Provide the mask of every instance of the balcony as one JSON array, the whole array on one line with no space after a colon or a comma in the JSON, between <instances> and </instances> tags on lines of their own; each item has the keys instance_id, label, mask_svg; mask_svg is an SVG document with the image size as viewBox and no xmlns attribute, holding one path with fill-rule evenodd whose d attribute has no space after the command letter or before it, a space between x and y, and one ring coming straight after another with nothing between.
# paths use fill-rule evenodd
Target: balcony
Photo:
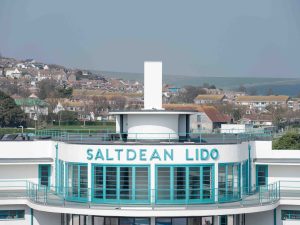
<instances>
[{"instance_id":1,"label":"balcony","mask_svg":"<svg viewBox=\"0 0 300 225\"><path fill-rule=\"evenodd\" d=\"M41 186L26 180L19 181L7 180L0 182L0 200L11 200L20 199L27 200L32 203L45 206L52 206L68 208L103 209L141 208L149 210L172 209L195 209L199 210L218 209L231 209L252 207L270 205L277 203L282 198L291 198L300 197L300 182L277 182L266 186L252 187L251 190L245 190L206 189L200 192L207 193L198 198L191 193L187 194L174 196L170 199L167 195L165 199L158 198L158 194L164 190L150 190L148 193L135 196L135 199L125 198L125 194L114 199L111 195L104 197L95 195L96 191L89 188L80 189L79 192L73 188L52 187ZM174 190L178 193L183 190Z\"/></svg>"}]
</instances>

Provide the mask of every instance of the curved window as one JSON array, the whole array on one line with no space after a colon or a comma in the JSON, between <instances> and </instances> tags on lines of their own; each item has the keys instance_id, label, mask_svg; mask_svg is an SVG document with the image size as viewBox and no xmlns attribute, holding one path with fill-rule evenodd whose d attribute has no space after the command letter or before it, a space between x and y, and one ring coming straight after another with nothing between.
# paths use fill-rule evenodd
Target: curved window
<instances>
[{"instance_id":1,"label":"curved window","mask_svg":"<svg viewBox=\"0 0 300 225\"><path fill-rule=\"evenodd\" d=\"M68 182L67 183L67 196L68 200L87 201L88 199L88 169L87 164L71 163L67 163L67 178Z\"/></svg>"}]
</instances>

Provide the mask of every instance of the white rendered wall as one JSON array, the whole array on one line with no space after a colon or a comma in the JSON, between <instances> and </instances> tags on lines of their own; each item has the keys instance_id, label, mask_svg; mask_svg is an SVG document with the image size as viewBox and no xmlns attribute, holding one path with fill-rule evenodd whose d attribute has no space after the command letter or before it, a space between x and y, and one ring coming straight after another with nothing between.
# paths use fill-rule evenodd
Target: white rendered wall
<instances>
[{"instance_id":1,"label":"white rendered wall","mask_svg":"<svg viewBox=\"0 0 300 225\"><path fill-rule=\"evenodd\" d=\"M12 180L11 184L13 185L15 182L13 181L20 180L18 181L27 180L36 183L38 183L38 165L1 165L0 163L0 180L4 180L9 181L7 180ZM5 185L8 185L8 182L5 182Z\"/></svg>"},{"instance_id":2,"label":"white rendered wall","mask_svg":"<svg viewBox=\"0 0 300 225\"><path fill-rule=\"evenodd\" d=\"M162 62L145 62L144 65L144 109L162 109Z\"/></svg>"},{"instance_id":3,"label":"white rendered wall","mask_svg":"<svg viewBox=\"0 0 300 225\"><path fill-rule=\"evenodd\" d=\"M34 219L33 224L36 225L60 225L61 223L61 214L57 213L53 213L45 212L34 210L33 215L34 215Z\"/></svg>"},{"instance_id":4,"label":"white rendered wall","mask_svg":"<svg viewBox=\"0 0 300 225\"><path fill-rule=\"evenodd\" d=\"M128 139L135 139L136 137L139 139L163 139L171 137L172 138L178 138L178 115L174 114L168 115L145 114L147 115L139 114L141 115L134 114L136 115L128 115ZM171 133L173 135L168 135Z\"/></svg>"},{"instance_id":5,"label":"white rendered wall","mask_svg":"<svg viewBox=\"0 0 300 225\"><path fill-rule=\"evenodd\" d=\"M41 158L53 158L54 156L55 151L53 151L54 146L54 142L50 141L9 141L5 142L0 142L0 154L1 158L32 158L36 159Z\"/></svg>"},{"instance_id":6,"label":"white rendered wall","mask_svg":"<svg viewBox=\"0 0 300 225\"><path fill-rule=\"evenodd\" d=\"M278 207L277 206L276 212L277 216L276 217L276 223L277 221L276 225L298 225L300 224L300 220L281 220L281 210L300 210L300 206L292 206L286 205L282 205Z\"/></svg>"},{"instance_id":7,"label":"white rendered wall","mask_svg":"<svg viewBox=\"0 0 300 225\"><path fill-rule=\"evenodd\" d=\"M245 214L245 219L246 225L274 225L273 209L269 211L262 212L258 213L255 213ZM278 223L277 225L279 225Z\"/></svg>"}]
</instances>

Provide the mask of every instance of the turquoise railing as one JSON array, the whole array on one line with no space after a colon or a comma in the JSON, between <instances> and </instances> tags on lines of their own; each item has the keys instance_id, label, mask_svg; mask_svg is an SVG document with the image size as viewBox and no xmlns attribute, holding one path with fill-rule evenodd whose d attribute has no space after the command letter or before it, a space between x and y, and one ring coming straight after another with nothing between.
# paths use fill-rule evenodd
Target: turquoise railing
<instances>
[{"instance_id":1,"label":"turquoise railing","mask_svg":"<svg viewBox=\"0 0 300 225\"><path fill-rule=\"evenodd\" d=\"M260 132L240 133L236 134L220 133L207 133L203 132L191 133L121 133L101 132L103 131L95 132L80 132L79 129L77 133L75 130L71 132L67 130L56 130L48 129L46 130L37 130L35 134L35 138L41 139L45 138L49 138L60 141L73 142L79 143L96 142L133 142L158 141L166 143L180 142L187 143L218 143L222 144L231 143L240 143L245 141L256 140L271 140L272 136L272 132Z\"/></svg>"}]
</instances>

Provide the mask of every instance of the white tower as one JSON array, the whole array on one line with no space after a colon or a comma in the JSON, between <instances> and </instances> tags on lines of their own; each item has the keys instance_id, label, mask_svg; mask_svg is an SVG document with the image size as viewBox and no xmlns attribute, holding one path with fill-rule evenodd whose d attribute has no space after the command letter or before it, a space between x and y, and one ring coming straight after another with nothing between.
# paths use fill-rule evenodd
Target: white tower
<instances>
[{"instance_id":1,"label":"white tower","mask_svg":"<svg viewBox=\"0 0 300 225\"><path fill-rule=\"evenodd\" d=\"M147 110L162 110L162 62L144 62L144 109Z\"/></svg>"}]
</instances>

